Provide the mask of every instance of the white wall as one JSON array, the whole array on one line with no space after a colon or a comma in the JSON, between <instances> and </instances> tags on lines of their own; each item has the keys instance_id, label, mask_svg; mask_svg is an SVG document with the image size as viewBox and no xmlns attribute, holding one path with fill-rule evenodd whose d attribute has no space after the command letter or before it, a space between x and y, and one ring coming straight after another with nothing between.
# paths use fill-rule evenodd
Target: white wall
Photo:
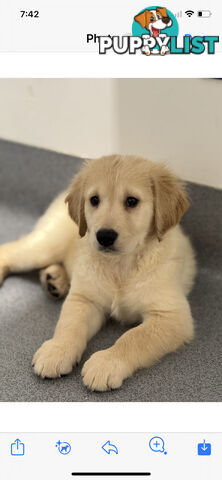
<instances>
[{"instance_id":1,"label":"white wall","mask_svg":"<svg viewBox=\"0 0 222 480\"><path fill-rule=\"evenodd\" d=\"M0 137L69 154L74 154L82 156L97 156L107 151L112 151L115 140L116 130L113 126L113 119L116 107L115 102L115 82L109 79L74 79L0 79Z\"/></svg>"},{"instance_id":2,"label":"white wall","mask_svg":"<svg viewBox=\"0 0 222 480\"><path fill-rule=\"evenodd\" d=\"M222 189L222 81L217 80L193 79L142 79L138 80L128 79L127 81L119 79L119 150L123 153L133 153L147 156L154 160L167 162L184 179L217 187Z\"/></svg>"},{"instance_id":3,"label":"white wall","mask_svg":"<svg viewBox=\"0 0 222 480\"><path fill-rule=\"evenodd\" d=\"M115 152L140 154L155 160L166 161L182 178L196 182L222 188L222 169L221 165L222 149L222 81L193 79L36 79L0 79L0 137L11 140L80 156L94 157Z\"/></svg>"}]
</instances>

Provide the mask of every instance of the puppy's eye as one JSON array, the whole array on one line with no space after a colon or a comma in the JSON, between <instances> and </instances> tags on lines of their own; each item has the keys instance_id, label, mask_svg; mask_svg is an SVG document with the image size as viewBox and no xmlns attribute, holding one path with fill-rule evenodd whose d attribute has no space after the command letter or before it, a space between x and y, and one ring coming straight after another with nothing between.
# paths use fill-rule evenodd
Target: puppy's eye
<instances>
[{"instance_id":1,"label":"puppy's eye","mask_svg":"<svg viewBox=\"0 0 222 480\"><path fill-rule=\"evenodd\" d=\"M137 198L133 197L127 197L126 202L126 207L131 208L133 208L138 204L139 200Z\"/></svg>"},{"instance_id":2,"label":"puppy's eye","mask_svg":"<svg viewBox=\"0 0 222 480\"><path fill-rule=\"evenodd\" d=\"M154 16L151 16L151 21L154 21L155 20Z\"/></svg>"},{"instance_id":3,"label":"puppy's eye","mask_svg":"<svg viewBox=\"0 0 222 480\"><path fill-rule=\"evenodd\" d=\"M98 206L100 202L99 197L97 196L93 196L90 198L90 202L92 206Z\"/></svg>"},{"instance_id":4,"label":"puppy's eye","mask_svg":"<svg viewBox=\"0 0 222 480\"><path fill-rule=\"evenodd\" d=\"M159 14L157 14L157 18L160 19L161 19L161 15Z\"/></svg>"}]
</instances>

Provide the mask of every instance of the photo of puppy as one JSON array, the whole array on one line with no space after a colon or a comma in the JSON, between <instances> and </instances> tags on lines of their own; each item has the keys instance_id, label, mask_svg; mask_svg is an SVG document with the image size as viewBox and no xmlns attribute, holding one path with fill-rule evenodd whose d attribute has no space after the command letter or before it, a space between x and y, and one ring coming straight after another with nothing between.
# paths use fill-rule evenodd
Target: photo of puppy
<instances>
[{"instance_id":1,"label":"photo of puppy","mask_svg":"<svg viewBox=\"0 0 222 480\"><path fill-rule=\"evenodd\" d=\"M194 334L193 321L187 297L192 286L195 274L195 259L192 246L178 224L190 205L182 182L163 165L146 159L134 156L112 155L88 161L74 178L69 190L60 194L37 223L32 232L16 241L0 245L0 283L8 274L40 269L40 280L47 293L56 298L66 297L53 338L44 342L33 357L34 372L43 378L55 378L69 373L80 360L89 340L99 331L109 317L113 317L117 321L136 325L121 336L110 348L94 353L84 365L82 371L83 382L90 390L103 391L119 388L125 379L139 369L150 366L167 354L176 350L185 343L190 342Z\"/></svg>"}]
</instances>

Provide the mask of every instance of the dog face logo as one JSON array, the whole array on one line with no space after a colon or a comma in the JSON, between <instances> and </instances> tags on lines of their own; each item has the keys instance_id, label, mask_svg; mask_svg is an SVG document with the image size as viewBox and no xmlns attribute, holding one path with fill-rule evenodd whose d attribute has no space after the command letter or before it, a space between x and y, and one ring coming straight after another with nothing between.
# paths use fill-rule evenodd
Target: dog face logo
<instances>
[{"instance_id":1,"label":"dog face logo","mask_svg":"<svg viewBox=\"0 0 222 480\"><path fill-rule=\"evenodd\" d=\"M158 37L161 32L161 30L165 29L168 27L172 26L172 21L168 15L166 9L167 8L163 8L157 7L156 9L150 10L147 9L142 12L134 17L135 21L136 21L141 25L144 30L144 28L149 32L151 36L156 37L154 38Z\"/></svg>"},{"instance_id":2,"label":"dog face logo","mask_svg":"<svg viewBox=\"0 0 222 480\"><path fill-rule=\"evenodd\" d=\"M177 37L179 32L179 28L177 20L173 13L165 7L159 6L151 6L141 11L136 15L135 15L132 27L132 35L138 37L142 37L144 42L144 46L141 51L147 55L154 54L159 54L164 55L170 52L169 46L171 37Z\"/></svg>"}]
</instances>

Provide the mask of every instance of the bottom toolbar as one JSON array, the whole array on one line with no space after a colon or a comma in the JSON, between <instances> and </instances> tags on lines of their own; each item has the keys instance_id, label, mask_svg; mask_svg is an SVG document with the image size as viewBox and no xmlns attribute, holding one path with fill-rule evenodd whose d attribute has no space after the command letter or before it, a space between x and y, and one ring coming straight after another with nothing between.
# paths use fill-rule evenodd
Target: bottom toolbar
<instances>
[{"instance_id":1,"label":"bottom toolbar","mask_svg":"<svg viewBox=\"0 0 222 480\"><path fill-rule=\"evenodd\" d=\"M86 433L26 433L0 433L1 460L0 465L0 478L7 480L14 478L18 480L36 480L40 478L47 480L64 480L74 478L81 480L88 480L92 477L101 479L120 480L128 480L132 477L137 480L148 477L158 480L168 479L173 480L193 478L197 480L221 480L221 464L222 434L216 433L154 433Z\"/></svg>"}]
</instances>

